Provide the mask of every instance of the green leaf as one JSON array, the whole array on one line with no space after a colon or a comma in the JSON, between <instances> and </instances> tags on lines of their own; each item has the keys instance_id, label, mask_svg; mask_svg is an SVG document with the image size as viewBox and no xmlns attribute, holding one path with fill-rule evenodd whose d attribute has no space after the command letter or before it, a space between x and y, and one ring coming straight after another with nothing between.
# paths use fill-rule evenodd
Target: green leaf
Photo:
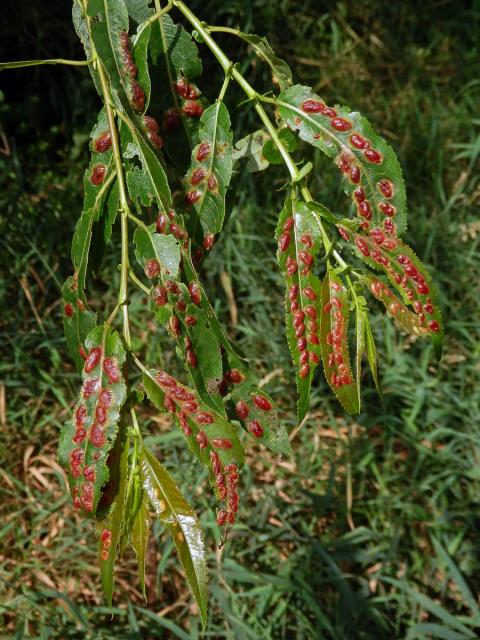
<instances>
[{"instance_id":1,"label":"green leaf","mask_svg":"<svg viewBox=\"0 0 480 640\"><path fill-rule=\"evenodd\" d=\"M145 583L145 560L146 552L150 530L150 519L147 496L143 492L143 496L139 507L134 517L131 533L131 544L136 554L137 558L140 584L144 598L146 598Z\"/></svg>"},{"instance_id":2,"label":"green leaf","mask_svg":"<svg viewBox=\"0 0 480 640\"><path fill-rule=\"evenodd\" d=\"M103 209L102 215L99 220L94 222L92 229L91 247L89 258L89 269L95 276L99 271L102 261L111 238L113 225L116 219L119 207L119 193L116 179L109 191L106 204Z\"/></svg>"},{"instance_id":3,"label":"green leaf","mask_svg":"<svg viewBox=\"0 0 480 640\"><path fill-rule=\"evenodd\" d=\"M135 112L140 113L144 111L144 107L141 103L133 108L135 101L135 89L145 92L145 88L139 85L136 78L137 71L128 63L128 56L131 56L131 46L128 40L129 21L128 12L124 0L88 0L88 14L91 18L91 33L95 48L101 62L104 66L111 83L110 89L114 102L128 114L133 116Z\"/></svg>"},{"instance_id":4,"label":"green leaf","mask_svg":"<svg viewBox=\"0 0 480 640\"><path fill-rule=\"evenodd\" d=\"M225 214L225 198L226 190L230 182L232 171L232 135L229 115L224 103L218 101L203 112L200 120L199 143L193 150L191 167L185 178L187 202L192 203L196 213L201 223L204 233L209 232L215 234L222 230Z\"/></svg>"},{"instance_id":5,"label":"green leaf","mask_svg":"<svg viewBox=\"0 0 480 640\"><path fill-rule=\"evenodd\" d=\"M84 352L85 341L86 337L96 325L96 313L88 309L87 301L83 292L79 291L78 284L74 277L69 276L63 285L61 291L64 304L63 319L64 331L69 352L76 365L78 371L82 370L84 362L80 354Z\"/></svg>"},{"instance_id":6,"label":"green leaf","mask_svg":"<svg viewBox=\"0 0 480 640\"><path fill-rule=\"evenodd\" d=\"M346 411L351 414L359 413L359 396L357 386L354 379L351 368L348 344L348 325L350 312L348 292L342 281L330 267L322 283L320 306L319 304L321 354L326 378L335 395Z\"/></svg>"},{"instance_id":7,"label":"green leaf","mask_svg":"<svg viewBox=\"0 0 480 640\"><path fill-rule=\"evenodd\" d=\"M476 619L477 623L477 627L480 622L480 610L475 597L458 567L445 549L436 538L432 534L432 541L438 558L441 562L447 568L450 579L454 582L462 596L464 604L469 608Z\"/></svg>"},{"instance_id":8,"label":"green leaf","mask_svg":"<svg viewBox=\"0 0 480 640\"><path fill-rule=\"evenodd\" d=\"M273 164L282 164L284 161L282 156L277 146L270 137L265 143L262 150L262 154L267 161ZM298 140L293 132L289 129L285 127L279 131L278 136L284 145L288 152L294 152L298 146Z\"/></svg>"},{"instance_id":9,"label":"green leaf","mask_svg":"<svg viewBox=\"0 0 480 640\"><path fill-rule=\"evenodd\" d=\"M260 37L254 34L249 34L241 32L236 32L236 35L249 43L258 57L266 62L271 68L273 76L273 82L279 85L282 90L288 88L292 83L292 73L287 63L283 60L276 56L269 44L268 40L264 37Z\"/></svg>"},{"instance_id":10,"label":"green leaf","mask_svg":"<svg viewBox=\"0 0 480 640\"><path fill-rule=\"evenodd\" d=\"M109 477L107 461L108 454L117 436L120 411L126 397L126 389L122 373L122 366L125 360L125 354L120 337L105 325L100 325L90 332L85 342L88 353L82 374L83 384L79 399L75 405L72 418L65 423L62 429L59 446L59 461L69 474L69 481L75 507L80 508L88 514L94 515L102 493L102 489Z\"/></svg>"},{"instance_id":11,"label":"green leaf","mask_svg":"<svg viewBox=\"0 0 480 640\"><path fill-rule=\"evenodd\" d=\"M365 346L366 341L365 337L366 331L365 323L368 319L364 300L360 300L357 296L354 297L355 307L355 326L356 348L356 365L355 370L357 386L357 389L359 412L361 407L361 375L362 357L365 350Z\"/></svg>"},{"instance_id":12,"label":"green leaf","mask_svg":"<svg viewBox=\"0 0 480 640\"><path fill-rule=\"evenodd\" d=\"M72 7L72 20L76 33L81 41L84 48L86 59L91 60L93 57L89 31L87 22L82 5L81 0L74 0L74 3ZM100 96L102 93L98 73L94 66L90 64L89 69L91 75L98 93Z\"/></svg>"},{"instance_id":13,"label":"green leaf","mask_svg":"<svg viewBox=\"0 0 480 640\"><path fill-rule=\"evenodd\" d=\"M62 288L62 294L64 302L64 329L68 348L78 370L82 370L83 362L80 355L86 337L96 324L96 315L89 309L84 291L88 272L97 269L111 236L111 229L117 213L118 205L118 191L111 149L107 146L97 148L97 142L108 139L109 128L105 110L101 109L91 133L92 158L84 177L84 200L83 211L76 225L71 248L71 255L74 268L74 276L67 279ZM103 168L103 180L96 184L92 183L92 177L99 171L99 167Z\"/></svg>"},{"instance_id":14,"label":"green leaf","mask_svg":"<svg viewBox=\"0 0 480 640\"><path fill-rule=\"evenodd\" d=\"M144 112L148 109L150 100L151 86L147 60L149 41L151 33L151 27L148 26L141 31L140 35L136 37L132 46L132 56L138 70L137 77L139 85L141 86L145 94L145 105Z\"/></svg>"},{"instance_id":15,"label":"green leaf","mask_svg":"<svg viewBox=\"0 0 480 640\"><path fill-rule=\"evenodd\" d=\"M151 4L150 0L124 0L128 11L129 16L137 23L141 23L145 21L153 15L153 9L149 5Z\"/></svg>"},{"instance_id":16,"label":"green leaf","mask_svg":"<svg viewBox=\"0 0 480 640\"><path fill-rule=\"evenodd\" d=\"M194 596L200 611L203 626L205 630L207 619L207 600L208 600L206 555L202 531L197 517L168 472L157 460L151 452L145 449L141 458L141 470L144 489L161 523L169 530L174 542L191 590Z\"/></svg>"},{"instance_id":17,"label":"green leaf","mask_svg":"<svg viewBox=\"0 0 480 640\"><path fill-rule=\"evenodd\" d=\"M178 275L180 262L180 247L178 241L171 235L165 235L152 232L148 232L141 228L137 228L134 234L135 254L138 262L143 269L148 271L148 265L151 265L154 260L159 266L158 275L162 279L168 275L175 277Z\"/></svg>"},{"instance_id":18,"label":"green leaf","mask_svg":"<svg viewBox=\"0 0 480 640\"><path fill-rule=\"evenodd\" d=\"M371 293L384 304L388 312L404 330L418 336L430 336L439 357L441 353L444 333L440 309L432 279L425 267L410 247L394 236L384 233L380 229L374 228L369 235L343 230L347 237L354 242L357 256L370 267L385 274L396 291L400 294L401 300L397 299L388 287L378 279L368 278Z\"/></svg>"},{"instance_id":19,"label":"green leaf","mask_svg":"<svg viewBox=\"0 0 480 640\"><path fill-rule=\"evenodd\" d=\"M143 204L148 203L148 207L155 200L158 207L167 211L171 205L171 195L165 171L158 157L144 138L144 129L134 125L131 121L127 121L126 126L122 126L120 135L123 158L128 161L138 157L142 168L134 167L132 162L127 162L127 185L131 198L135 201L139 200Z\"/></svg>"},{"instance_id":20,"label":"green leaf","mask_svg":"<svg viewBox=\"0 0 480 640\"><path fill-rule=\"evenodd\" d=\"M108 605L112 607L112 600L114 585L113 571L119 543L121 538L126 517L126 504L129 469L128 461L129 447L129 440L122 435L118 437L113 453L118 460L118 484L116 488L116 495L108 515L97 523L96 528L98 540L98 551L103 592Z\"/></svg>"},{"instance_id":21,"label":"green leaf","mask_svg":"<svg viewBox=\"0 0 480 640\"><path fill-rule=\"evenodd\" d=\"M236 142L233 147L232 158L233 163L241 159L247 159L247 170L251 172L261 171L265 169L269 166L269 162L263 155L263 149L265 144L270 138L268 133L263 130L257 130L256 132L249 134Z\"/></svg>"},{"instance_id":22,"label":"green leaf","mask_svg":"<svg viewBox=\"0 0 480 640\"><path fill-rule=\"evenodd\" d=\"M458 618L442 607L438 603L405 583L395 579L387 577L383 577L382 581L395 587L410 597L412 603L417 605L427 612L441 620L446 626L456 630L464 634L466 638L474 638L478 635L462 623Z\"/></svg>"},{"instance_id":23,"label":"green leaf","mask_svg":"<svg viewBox=\"0 0 480 640\"><path fill-rule=\"evenodd\" d=\"M109 136L110 132L106 113L103 108L99 113L96 123L91 132L91 143L92 155L90 163L84 177L84 197L83 212L76 226L72 242L71 255L79 288L83 292L87 274L90 246L93 226L105 217L105 211L109 196L111 199L110 206L115 209L114 214L116 216L116 202L115 195L111 195L112 187L116 180L115 170L111 148L107 147L105 151L97 151L96 147L99 141ZM103 171L104 179L100 180L94 179L98 171ZM111 212L107 218L113 222ZM107 231L108 240L110 237Z\"/></svg>"},{"instance_id":24,"label":"green leaf","mask_svg":"<svg viewBox=\"0 0 480 640\"><path fill-rule=\"evenodd\" d=\"M156 79L153 89L153 103L156 109L153 115L163 122L164 126L162 134L165 142L165 150L175 165L185 172L189 166L191 150L194 145L199 124L198 119L186 116L183 109L186 99L176 91L176 84L178 80L184 81L189 84L202 74L202 64L198 54L197 46L187 31L179 24L174 23L169 15L165 15L153 24L150 43L150 54ZM201 95L196 85L192 85L196 94Z\"/></svg>"},{"instance_id":25,"label":"green leaf","mask_svg":"<svg viewBox=\"0 0 480 640\"><path fill-rule=\"evenodd\" d=\"M352 112L346 107L336 106L333 110L325 105L322 99L314 93L310 87L296 85L282 92L278 99L278 112L281 120L305 141L318 148L328 156L334 159L342 174L345 191L351 197L355 212L363 220L372 220L372 224L382 227L386 230L400 234L405 231L407 219L405 190L401 168L394 151L383 139L376 134L368 121L357 112ZM369 148L358 149L354 143L358 144L362 139ZM335 125L348 128L344 131L336 129Z\"/></svg>"},{"instance_id":26,"label":"green leaf","mask_svg":"<svg viewBox=\"0 0 480 640\"><path fill-rule=\"evenodd\" d=\"M168 373L159 371L151 370L142 377L148 398L161 411L166 411L165 400L167 395L170 402L175 408L174 417L185 436L186 442L190 449L207 468L211 471L211 461L210 452L216 451L223 466L233 463L242 465L244 461L243 449L234 427L219 413L202 401L194 391L174 379L174 386L168 387L161 382ZM205 432L205 446L201 447L197 438L199 432ZM230 442L230 447L219 447L215 444L217 440L226 440ZM174 393L173 389L179 389L187 400L179 400ZM194 402L198 408L193 411L189 410L189 402ZM202 414L210 416L211 422L202 422ZM186 423L189 428L184 428ZM214 481L212 474L210 479Z\"/></svg>"},{"instance_id":27,"label":"green leaf","mask_svg":"<svg viewBox=\"0 0 480 640\"><path fill-rule=\"evenodd\" d=\"M276 236L278 243L277 260L286 285L286 332L288 344L296 370L296 379L298 394L297 416L298 422L302 421L308 409L311 384L320 356L318 329L318 315L317 302L320 296L320 281L312 272L322 244L320 229L316 212L312 211L305 203L288 200L280 215L276 231Z\"/></svg>"},{"instance_id":28,"label":"green leaf","mask_svg":"<svg viewBox=\"0 0 480 640\"><path fill-rule=\"evenodd\" d=\"M88 12L92 19L92 36L97 52L110 80L110 93L118 110L118 114L126 127L122 125L121 138L122 152L126 149L131 139L132 155L138 155L144 171L149 173L154 190L154 194L160 206L168 208L171 202L171 196L165 172L161 162L152 148L149 139L149 131L144 119L139 114L143 113L149 101L149 90L150 84L146 59L148 39L151 33L149 28L145 29L140 36L133 52L133 56L137 70L133 66L133 59L128 64L131 46L128 39L128 12L123 0L89 0ZM130 140L126 137L130 134Z\"/></svg>"},{"instance_id":29,"label":"green leaf","mask_svg":"<svg viewBox=\"0 0 480 640\"><path fill-rule=\"evenodd\" d=\"M368 362L376 388L380 398L383 398L378 376L377 361L377 353L373 334L368 316L366 313L364 318L365 336L365 342Z\"/></svg>"},{"instance_id":30,"label":"green leaf","mask_svg":"<svg viewBox=\"0 0 480 640\"><path fill-rule=\"evenodd\" d=\"M194 282L202 293L201 298L201 307L194 311L198 314L203 313L206 318L205 327L210 326L209 335L209 343L218 344L223 353L223 378L218 380L219 383L228 384L228 378L232 371L237 371L241 377L241 382L230 384L231 402L235 404L240 401L248 405L250 413L247 421L243 421L248 431L248 423L253 419L259 419L257 408L253 402L253 395L260 393L266 395L259 387L257 378L251 370L248 361L226 335L214 312L202 287L192 263L188 256L184 255L182 264L188 282ZM256 439L276 454L288 455L292 453L287 431L285 427L280 421L273 400L267 396L272 405L272 409L267 416L262 415L261 423L263 430L263 436ZM238 419L237 413L232 413L231 417Z\"/></svg>"}]
</instances>

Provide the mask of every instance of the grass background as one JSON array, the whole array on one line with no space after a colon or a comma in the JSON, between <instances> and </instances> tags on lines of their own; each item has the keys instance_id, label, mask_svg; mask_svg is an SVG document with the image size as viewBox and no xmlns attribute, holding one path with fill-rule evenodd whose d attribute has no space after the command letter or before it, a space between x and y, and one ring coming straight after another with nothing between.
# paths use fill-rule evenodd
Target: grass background
<instances>
[{"instance_id":1,"label":"grass background","mask_svg":"<svg viewBox=\"0 0 480 640\"><path fill-rule=\"evenodd\" d=\"M182 440L162 418L146 411L142 422L151 442L193 502L205 528L210 552L210 622L206 637L250 639L476 638L480 634L479 485L480 476L479 337L479 116L478 44L480 13L479 2L342 2L238 0L189 1L190 7L211 23L233 25L268 36L276 51L293 66L296 81L311 85L330 103L345 103L363 112L396 149L404 168L410 206L407 239L428 265L440 289L447 333L443 360L436 362L429 344L402 337L376 309L374 327L385 399L381 405L366 378L360 418L346 418L321 380L317 382L308 421L292 440L296 457L286 462L252 449L242 479L242 504L238 523L221 552L205 473L182 448ZM70 272L69 243L82 204L81 181L88 156L88 135L99 107L87 71L46 66L0 74L0 311L0 638L40 638L135 639L200 637L199 622L169 540L155 527L148 558L148 602L141 600L132 553L119 564L115 609L109 610L102 601L91 525L72 511L63 473L55 461L58 431L75 397L78 380L66 353L61 320L60 285ZM226 280L232 285L240 320L231 330L284 410L286 424L294 428L294 385L288 352L282 333L282 285L275 265L273 230L281 202L282 168L267 176L239 173L230 192L228 229L209 257L203 276L224 320L230 322ZM0 59L83 56L70 22L70 3L7 0L2 12ZM312 155L315 167L312 187L326 204L339 211L343 201L335 172L321 156ZM113 250L92 290L92 299L110 303L116 291L116 258ZM163 338L140 320L137 327L138 343L152 360L158 358ZM258 126L234 90L228 95L238 133ZM254 61L247 74L257 88L267 87L268 74ZM232 57L239 57L239 45L220 33L218 37ZM204 55L207 78L215 77L215 64ZM214 98L216 86L205 83L205 90Z\"/></svg>"}]
</instances>

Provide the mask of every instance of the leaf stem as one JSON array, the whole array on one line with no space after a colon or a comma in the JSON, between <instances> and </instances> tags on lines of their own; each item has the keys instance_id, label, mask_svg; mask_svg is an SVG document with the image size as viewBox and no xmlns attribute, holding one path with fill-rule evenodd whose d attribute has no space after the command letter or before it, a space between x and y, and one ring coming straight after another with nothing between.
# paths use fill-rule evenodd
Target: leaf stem
<instances>
[{"instance_id":1,"label":"leaf stem","mask_svg":"<svg viewBox=\"0 0 480 640\"><path fill-rule=\"evenodd\" d=\"M159 19L173 8L173 2L169 1L166 6L162 9L158 9L155 14L152 15L139 26L136 36L136 40L137 40L146 27L152 24Z\"/></svg>"},{"instance_id":2,"label":"leaf stem","mask_svg":"<svg viewBox=\"0 0 480 640\"><path fill-rule=\"evenodd\" d=\"M148 295L150 295L151 289L144 285L131 268L129 270L129 276L132 281L141 289Z\"/></svg>"},{"instance_id":3,"label":"leaf stem","mask_svg":"<svg viewBox=\"0 0 480 640\"><path fill-rule=\"evenodd\" d=\"M21 68L44 65L57 65L77 66L81 67L91 65L96 59L95 57L87 60L69 60L60 58L58 59L32 60L16 61L0 63L0 71L10 69Z\"/></svg>"},{"instance_id":4,"label":"leaf stem","mask_svg":"<svg viewBox=\"0 0 480 640\"><path fill-rule=\"evenodd\" d=\"M128 217L129 209L120 150L114 112L112 107L108 84L105 72L101 63L97 61L97 67L112 141L112 153L114 160L119 192L121 221L121 276L118 300L118 305L122 307L123 315L123 334L127 348L131 350L131 342L128 311L128 276L129 268L128 245Z\"/></svg>"},{"instance_id":5,"label":"leaf stem","mask_svg":"<svg viewBox=\"0 0 480 640\"><path fill-rule=\"evenodd\" d=\"M279 137L277 131L277 127L272 123L261 102L276 104L276 100L263 96L256 91L237 69L233 62L229 59L211 36L210 31L220 30L215 27L211 29L199 20L181 0L172 0L174 4L202 37L204 41L218 61L226 74L231 75L253 103L256 111L280 153L289 172L293 183L299 183L302 196L306 203L313 202L314 198L308 188L303 182L301 175L295 162ZM332 244L319 217L313 212L316 218L326 250L329 250ZM344 269L348 266L338 252L334 248L332 253L339 265ZM236 32L232 29L231 34Z\"/></svg>"}]
</instances>

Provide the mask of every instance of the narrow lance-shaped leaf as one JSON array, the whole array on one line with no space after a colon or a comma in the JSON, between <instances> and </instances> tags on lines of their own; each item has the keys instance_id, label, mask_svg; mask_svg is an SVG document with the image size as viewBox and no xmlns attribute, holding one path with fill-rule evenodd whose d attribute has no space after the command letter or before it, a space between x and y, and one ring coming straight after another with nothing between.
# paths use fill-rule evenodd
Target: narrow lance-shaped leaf
<instances>
[{"instance_id":1,"label":"narrow lance-shaped leaf","mask_svg":"<svg viewBox=\"0 0 480 640\"><path fill-rule=\"evenodd\" d=\"M348 292L340 277L330 268L329 268L322 283L319 309L320 313L320 324L321 354L327 381L339 401L348 413L354 414L359 412L359 393L352 372L348 344L348 325L350 313Z\"/></svg>"},{"instance_id":2,"label":"narrow lance-shaped leaf","mask_svg":"<svg viewBox=\"0 0 480 640\"><path fill-rule=\"evenodd\" d=\"M239 501L237 490L239 466L243 464L244 458L243 449L233 426L218 413L212 410L199 399L192 390L182 384L164 371L149 371L144 374L143 381L148 397L160 410L165 409L173 414L185 437L187 444L192 452L208 468L210 481L219 500L224 501L224 509L218 512L217 521L219 525L234 523Z\"/></svg>"},{"instance_id":3,"label":"narrow lance-shaped leaf","mask_svg":"<svg viewBox=\"0 0 480 640\"><path fill-rule=\"evenodd\" d=\"M400 294L403 303L395 298L391 291L379 281L371 282L370 289L373 295L384 303L388 311L404 329L417 335L427 335L431 338L436 350L440 355L443 341L443 324L431 277L424 266L410 247L394 236L388 234L377 228L370 229L369 235L353 232L342 228L342 234L346 239L354 242L357 255L369 266L384 273L388 278L396 291ZM405 306L411 306L413 313Z\"/></svg>"},{"instance_id":4,"label":"narrow lance-shaped leaf","mask_svg":"<svg viewBox=\"0 0 480 640\"><path fill-rule=\"evenodd\" d=\"M84 15L84 11L81 0L74 0L72 8L72 21L76 32L84 47L86 59L91 60L93 56L88 25L86 16ZM97 71L93 65L89 65L89 70L99 95L101 95L101 90L100 83Z\"/></svg>"},{"instance_id":5,"label":"narrow lance-shaped leaf","mask_svg":"<svg viewBox=\"0 0 480 640\"><path fill-rule=\"evenodd\" d=\"M145 389L150 400L161 410L171 412L185 435L186 441L190 448L204 465L210 468L210 451L216 451L223 465L227 465L231 463L242 464L244 459L243 450L235 429L221 414L213 410L200 399L196 393L165 372L152 370L143 377Z\"/></svg>"},{"instance_id":6,"label":"narrow lance-shaped leaf","mask_svg":"<svg viewBox=\"0 0 480 640\"><path fill-rule=\"evenodd\" d=\"M119 544L123 531L124 524L127 516L126 511L126 504L129 468L128 462L129 446L129 440L122 435L118 437L112 452L114 459L111 464L118 465L115 492L115 497L109 509L108 515L98 522L96 526L98 541L98 553L100 561L101 580L105 598L109 606L111 606L114 586L113 570Z\"/></svg>"},{"instance_id":7,"label":"narrow lance-shaped leaf","mask_svg":"<svg viewBox=\"0 0 480 640\"><path fill-rule=\"evenodd\" d=\"M121 145L123 158L126 162L126 177L128 192L135 205L151 206L154 202L160 209L167 210L171 204L171 196L165 172L155 153L145 141L138 129L130 123L121 127ZM137 157L141 163L140 167L133 162Z\"/></svg>"},{"instance_id":8,"label":"narrow lance-shaped leaf","mask_svg":"<svg viewBox=\"0 0 480 640\"><path fill-rule=\"evenodd\" d=\"M145 562L146 552L150 531L150 518L147 498L146 493L142 491L142 498L138 509L135 514L131 531L130 540L137 557L139 576L139 580L143 595L146 597L145 586Z\"/></svg>"},{"instance_id":9,"label":"narrow lance-shaped leaf","mask_svg":"<svg viewBox=\"0 0 480 640\"><path fill-rule=\"evenodd\" d=\"M364 322L365 332L365 342L368 362L379 396L382 397L382 391L379 383L377 361L377 352L373 334L369 319L367 314L365 314Z\"/></svg>"},{"instance_id":10,"label":"narrow lance-shaped leaf","mask_svg":"<svg viewBox=\"0 0 480 640\"><path fill-rule=\"evenodd\" d=\"M207 570L206 555L201 527L197 517L190 506L169 474L150 451L144 450L141 459L141 470L144 489L160 521L169 531L174 542L192 592L199 608L204 629L206 625L208 592L207 587Z\"/></svg>"},{"instance_id":11,"label":"narrow lance-shaped leaf","mask_svg":"<svg viewBox=\"0 0 480 640\"><path fill-rule=\"evenodd\" d=\"M135 39L132 48L132 55L133 61L137 69L137 77L139 85L142 89L145 95L144 104L144 108L145 112L149 108L151 89L151 83L149 73L147 60L149 43L151 32L151 27L147 25Z\"/></svg>"},{"instance_id":12,"label":"narrow lance-shaped leaf","mask_svg":"<svg viewBox=\"0 0 480 640\"><path fill-rule=\"evenodd\" d=\"M137 81L138 68L132 57L130 40L128 35L129 23L128 11L124 0L88 0L88 14L91 20L90 25L91 33L96 50L101 62L104 66L110 80L112 97L119 107L125 110L127 115L144 112L146 100L145 89Z\"/></svg>"},{"instance_id":13,"label":"narrow lance-shaped leaf","mask_svg":"<svg viewBox=\"0 0 480 640\"><path fill-rule=\"evenodd\" d=\"M226 190L230 182L232 171L232 135L229 114L223 102L218 101L206 110L201 117L198 135L200 143L193 149L191 166L185 178L186 196L186 203L192 205L200 221L204 233L216 234L222 230L225 214L225 198Z\"/></svg>"},{"instance_id":14,"label":"narrow lance-shaped leaf","mask_svg":"<svg viewBox=\"0 0 480 640\"><path fill-rule=\"evenodd\" d=\"M199 123L199 118L204 108L205 102L200 91L193 81L202 74L202 66L197 47L190 34L179 24L174 23L168 14L153 24L150 43L150 55L152 60L156 81L153 87L153 100L154 108L153 115L161 121L166 153L181 170L186 171L189 165L191 150L194 145Z\"/></svg>"},{"instance_id":15,"label":"narrow lance-shaped leaf","mask_svg":"<svg viewBox=\"0 0 480 640\"><path fill-rule=\"evenodd\" d=\"M296 378L298 394L297 418L299 422L303 419L308 409L311 384L315 370L320 360L318 302L320 295L320 281L312 272L321 247L321 237L316 215L305 203L292 200L288 200L280 215L276 233L278 244L277 260L286 285L286 335L292 357L296 370Z\"/></svg>"},{"instance_id":16,"label":"narrow lance-shaped leaf","mask_svg":"<svg viewBox=\"0 0 480 640\"><path fill-rule=\"evenodd\" d=\"M356 353L356 363L355 370L357 386L357 389L359 412L361 407L361 375L362 359L365 349L365 322L368 318L366 311L366 301L356 296L354 297L355 307L355 331Z\"/></svg>"},{"instance_id":17,"label":"narrow lance-shaped leaf","mask_svg":"<svg viewBox=\"0 0 480 640\"><path fill-rule=\"evenodd\" d=\"M108 454L117 436L120 411L126 396L126 389L122 373L122 366L125 359L125 353L119 335L104 325L100 325L89 334L85 342L88 351L82 375L83 383L79 399L75 406L72 418L65 423L62 430L59 447L59 461L68 473L74 507L82 510L89 514L95 514L104 485L109 477L107 462Z\"/></svg>"},{"instance_id":18,"label":"narrow lance-shaped leaf","mask_svg":"<svg viewBox=\"0 0 480 640\"><path fill-rule=\"evenodd\" d=\"M68 348L79 371L83 365L82 355L86 337L96 324L96 314L89 309L84 291L88 268L94 266L95 261L90 259L92 240L95 229L102 230L104 243L108 243L111 229L118 206L118 193L115 187L115 174L111 149L111 138L105 112L102 108L91 134L91 143L92 157L84 178L84 206L82 214L77 223L72 242L71 253L74 270L74 275L68 278L61 289L64 302L64 328Z\"/></svg>"},{"instance_id":19,"label":"narrow lance-shaped leaf","mask_svg":"<svg viewBox=\"0 0 480 640\"><path fill-rule=\"evenodd\" d=\"M348 108L339 106L329 107L308 87L296 85L279 94L278 103L278 111L280 118L304 140L318 148L335 161L342 174L345 191L351 197L356 212L367 229L370 224L381 227L390 234L405 232L407 220L405 189L400 165L392 148L380 137L376 134L368 121L357 112L351 112Z\"/></svg>"},{"instance_id":20,"label":"narrow lance-shaped leaf","mask_svg":"<svg viewBox=\"0 0 480 640\"><path fill-rule=\"evenodd\" d=\"M282 59L276 56L269 43L267 38L241 32L236 32L236 35L248 43L253 49L256 55L270 66L273 76L273 82L279 85L282 90L287 89L292 83L292 73L287 63Z\"/></svg>"},{"instance_id":21,"label":"narrow lance-shaped leaf","mask_svg":"<svg viewBox=\"0 0 480 640\"><path fill-rule=\"evenodd\" d=\"M153 150L162 146L158 136L158 122L146 116L142 116L148 103L148 92L149 84L147 62L147 39L150 33L150 28L145 29L136 43L134 60L128 35L128 12L123 0L89 0L88 12L91 17L91 34L101 62L104 66L110 81L110 92L125 125L132 139L132 147L131 154L139 156L143 170L149 172L159 205L168 208L171 202L171 196L164 168L160 159ZM121 145L123 151L127 145L122 136ZM146 85L141 87L139 80Z\"/></svg>"},{"instance_id":22,"label":"narrow lance-shaped leaf","mask_svg":"<svg viewBox=\"0 0 480 640\"><path fill-rule=\"evenodd\" d=\"M258 380L250 368L248 361L233 343L227 337L212 308L202 287L192 263L188 256L184 254L182 262L184 273L190 285L194 284L196 290L199 294L200 304L191 313L195 319L203 318L203 325L208 332L209 340L212 344L218 344L223 353L223 376L217 380L217 388L222 396L230 394L232 411L231 417L240 420L250 436L275 453L285 455L291 455L291 447L286 429L279 419L278 412L272 399L264 390L259 388ZM266 398L262 409L255 401L256 397ZM198 348L193 336L193 348ZM265 409L268 403L269 408Z\"/></svg>"},{"instance_id":23,"label":"narrow lance-shaped leaf","mask_svg":"<svg viewBox=\"0 0 480 640\"><path fill-rule=\"evenodd\" d=\"M366 353L369 366L378 392L381 397L381 391L378 379L376 349L369 319L367 305L365 298L355 293L354 297L355 311L355 328L356 350L356 371L357 389L359 401L359 409L360 411L361 399L360 393L361 389L361 379L362 359L364 354Z\"/></svg>"}]
</instances>

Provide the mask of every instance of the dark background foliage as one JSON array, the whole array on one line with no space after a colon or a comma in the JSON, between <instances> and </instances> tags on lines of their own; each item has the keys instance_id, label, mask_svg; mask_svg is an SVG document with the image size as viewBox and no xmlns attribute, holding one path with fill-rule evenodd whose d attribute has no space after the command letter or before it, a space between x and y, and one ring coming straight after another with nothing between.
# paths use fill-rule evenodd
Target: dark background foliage
<instances>
[{"instance_id":1,"label":"dark background foliage","mask_svg":"<svg viewBox=\"0 0 480 640\"><path fill-rule=\"evenodd\" d=\"M213 638L323 638L339 640L362 638L475 638L479 632L479 421L478 364L479 236L479 104L478 50L480 10L479 2L342 2L238 0L189 1L189 6L211 24L226 24L264 35L294 69L296 81L311 85L330 103L345 103L363 112L396 149L404 168L410 205L408 241L429 266L440 288L447 330L444 358L437 363L428 344L400 336L377 311L374 327L381 363L383 404L366 378L362 416L349 420L318 380L309 417L292 439L295 458L286 462L253 450L243 477L241 516L225 548L219 552L212 501L202 471L183 450L181 440L165 419L145 410L143 422L162 458L192 499L206 529L210 555L211 622L207 635ZM86 70L52 66L0 73L0 463L0 638L196 638L200 626L169 541L156 529L149 554L147 604L140 597L130 553L119 569L115 613L103 606L96 566L92 526L72 512L64 477L55 460L56 435L75 396L78 379L66 353L61 324L60 285L70 272L69 243L82 204L81 181L88 157L88 137L100 105ZM237 174L229 196L229 219L225 235L212 252L203 274L220 313L285 411L286 424L294 428L294 381L282 330L282 288L275 264L273 230L282 199L283 169L277 168L268 175ZM0 60L84 56L70 22L70 2L2 1ZM314 155L313 189L330 208L341 210L343 200L336 174L322 157ZM115 294L117 248L114 243L90 294L93 302L107 305ZM236 131L244 133L259 126L234 89L228 96ZM137 347L154 360L163 342L151 324L140 316ZM218 86L215 63L204 54L205 74L202 87L213 99ZM255 60L243 66L255 87L268 88L268 73ZM233 58L240 58L241 47L227 35L217 37Z\"/></svg>"}]
</instances>

